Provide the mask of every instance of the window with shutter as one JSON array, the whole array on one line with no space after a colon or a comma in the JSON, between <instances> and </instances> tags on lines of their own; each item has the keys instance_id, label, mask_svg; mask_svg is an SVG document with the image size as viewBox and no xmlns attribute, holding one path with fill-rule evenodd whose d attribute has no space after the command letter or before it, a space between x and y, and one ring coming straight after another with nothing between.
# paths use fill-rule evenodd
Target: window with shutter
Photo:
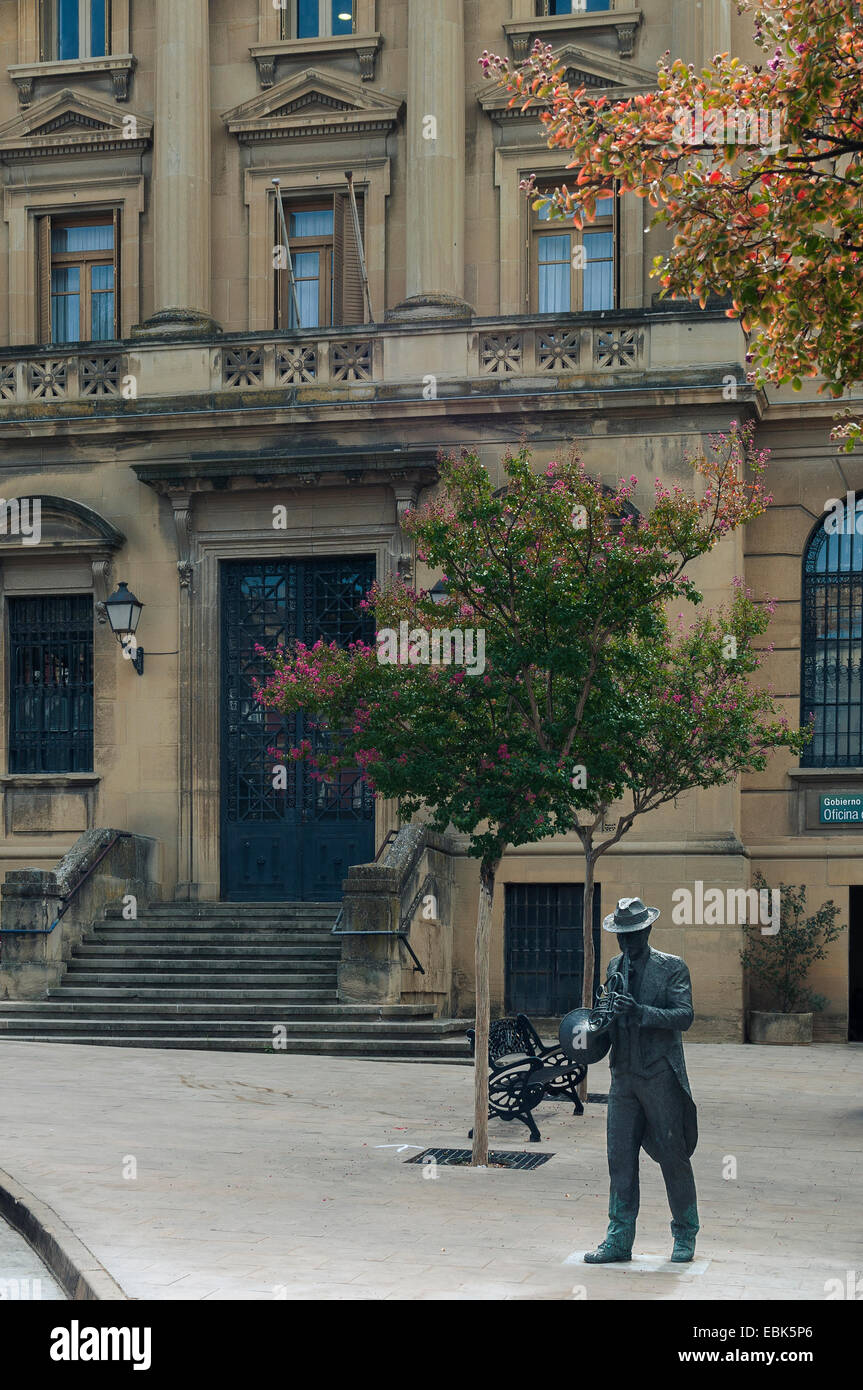
<instances>
[{"instance_id":1,"label":"window with shutter","mask_svg":"<svg viewBox=\"0 0 863 1390\"><path fill-rule=\"evenodd\" d=\"M329 201L294 199L283 203L301 329L364 323L364 294L360 258L348 194L340 191ZM298 327L290 285L290 274L286 264L278 263L275 273L276 327L284 330ZM363 201L357 197L361 239L364 235ZM282 240L281 221L276 207L276 247Z\"/></svg>"},{"instance_id":2,"label":"window with shutter","mask_svg":"<svg viewBox=\"0 0 863 1390\"><path fill-rule=\"evenodd\" d=\"M365 321L365 302L359 250L348 193L339 192L334 195L334 221L337 228L334 257L334 278L335 282L334 299L337 312L333 321L341 326L361 324ZM361 195L357 195L357 207L361 240L365 239L364 216L364 203Z\"/></svg>"}]
</instances>

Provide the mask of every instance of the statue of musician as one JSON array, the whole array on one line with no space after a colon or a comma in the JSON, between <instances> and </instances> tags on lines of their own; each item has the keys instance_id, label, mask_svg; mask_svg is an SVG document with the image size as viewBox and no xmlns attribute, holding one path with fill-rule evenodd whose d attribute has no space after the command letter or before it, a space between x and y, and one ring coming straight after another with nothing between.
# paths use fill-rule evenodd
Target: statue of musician
<instances>
[{"instance_id":1,"label":"statue of musician","mask_svg":"<svg viewBox=\"0 0 863 1390\"><path fill-rule=\"evenodd\" d=\"M614 995L610 1058L611 1076L607 1118L607 1150L610 1179L609 1223L606 1237L596 1251L585 1254L585 1263L598 1264L630 1261L639 1207L639 1160L641 1147L661 1166L672 1217L673 1262L692 1261L699 1227L694 1178L690 1159L697 1142L697 1115L686 1073L681 1035L694 1021L689 970L681 958L652 949L647 942L653 922L661 915L658 909L645 907L640 898L623 898L603 923L604 930L615 932L622 952L609 962L607 979L620 970L625 988Z\"/></svg>"}]
</instances>

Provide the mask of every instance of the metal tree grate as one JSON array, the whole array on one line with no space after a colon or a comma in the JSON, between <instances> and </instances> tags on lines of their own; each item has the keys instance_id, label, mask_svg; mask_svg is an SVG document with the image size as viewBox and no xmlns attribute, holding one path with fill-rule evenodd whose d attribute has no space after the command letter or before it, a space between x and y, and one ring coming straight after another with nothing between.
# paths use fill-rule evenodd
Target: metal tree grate
<instances>
[{"instance_id":1,"label":"metal tree grate","mask_svg":"<svg viewBox=\"0 0 863 1390\"><path fill-rule=\"evenodd\" d=\"M494 1152L489 1151L487 1165L522 1170L534 1170L555 1155L546 1153ZM438 1164L448 1166L470 1166L472 1151L467 1149L431 1148L405 1161L414 1164L433 1161Z\"/></svg>"}]
</instances>

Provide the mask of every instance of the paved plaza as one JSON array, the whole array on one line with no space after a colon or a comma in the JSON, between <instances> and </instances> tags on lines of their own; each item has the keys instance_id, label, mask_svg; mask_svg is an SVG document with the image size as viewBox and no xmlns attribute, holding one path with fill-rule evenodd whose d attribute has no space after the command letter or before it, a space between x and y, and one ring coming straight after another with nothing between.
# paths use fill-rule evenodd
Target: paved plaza
<instances>
[{"instance_id":1,"label":"paved plaza","mask_svg":"<svg viewBox=\"0 0 863 1390\"><path fill-rule=\"evenodd\" d=\"M669 1218L659 1169L642 1155L642 1207L633 1266L590 1268L579 1257L604 1235L606 1218L605 1105L591 1103L580 1119L565 1105L546 1103L536 1112L544 1142L532 1146L522 1125L491 1121L492 1148L555 1155L534 1171L431 1167L404 1162L427 1147L467 1147L473 1078L470 1068L444 1064L401 1064L310 1056L216 1053L2 1042L2 1168L65 1222L131 1299L326 1299L825 1299L863 1270L863 1200L858 1176L863 1126L863 1048L855 1045L795 1048L692 1044L685 1051L702 1135L694 1157L702 1230L693 1266L669 1266ZM607 1092L609 1072L604 1064L590 1070L590 1092Z\"/></svg>"}]
</instances>

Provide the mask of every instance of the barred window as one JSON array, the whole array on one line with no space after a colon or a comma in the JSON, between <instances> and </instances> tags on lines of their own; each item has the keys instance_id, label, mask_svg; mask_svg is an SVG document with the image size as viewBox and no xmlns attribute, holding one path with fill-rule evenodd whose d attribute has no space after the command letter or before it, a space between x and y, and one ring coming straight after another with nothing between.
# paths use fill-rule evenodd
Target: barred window
<instances>
[{"instance_id":1,"label":"barred window","mask_svg":"<svg viewBox=\"0 0 863 1390\"><path fill-rule=\"evenodd\" d=\"M8 600L10 708L9 729L9 771L19 773L93 771L93 602L89 594L58 597L12 597Z\"/></svg>"},{"instance_id":2,"label":"barred window","mask_svg":"<svg viewBox=\"0 0 863 1390\"><path fill-rule=\"evenodd\" d=\"M841 519L831 512L810 540L804 560L801 717L804 722L814 715L815 736L803 752L802 765L813 767L863 767L863 686L861 682L861 659L863 655L863 533L863 497Z\"/></svg>"}]
</instances>

